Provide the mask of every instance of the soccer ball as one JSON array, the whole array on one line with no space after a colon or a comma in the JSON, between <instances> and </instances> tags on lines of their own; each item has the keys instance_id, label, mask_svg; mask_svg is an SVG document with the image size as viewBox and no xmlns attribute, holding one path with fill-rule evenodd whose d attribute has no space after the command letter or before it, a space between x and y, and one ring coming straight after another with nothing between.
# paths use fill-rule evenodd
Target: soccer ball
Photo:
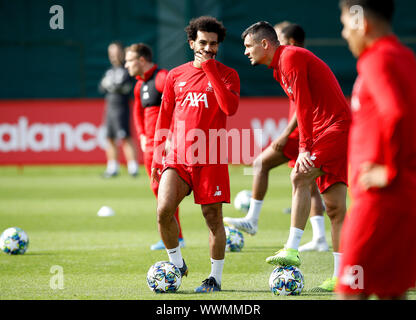
<instances>
[{"instance_id":1,"label":"soccer ball","mask_svg":"<svg viewBox=\"0 0 416 320\"><path fill-rule=\"evenodd\" d=\"M29 243L29 239L26 233L21 229L17 227L7 228L1 235L0 238L0 250L8 254L16 255L25 253L28 247Z\"/></svg>"},{"instance_id":2,"label":"soccer ball","mask_svg":"<svg viewBox=\"0 0 416 320\"><path fill-rule=\"evenodd\" d=\"M226 251L237 252L241 251L244 245L244 237L242 233L239 230L225 226L226 238Z\"/></svg>"},{"instance_id":3,"label":"soccer ball","mask_svg":"<svg viewBox=\"0 0 416 320\"><path fill-rule=\"evenodd\" d=\"M173 263L166 261L159 261L150 267L147 274L147 283L150 290L159 293L176 292L179 288L181 284L181 274L179 269Z\"/></svg>"},{"instance_id":4,"label":"soccer ball","mask_svg":"<svg viewBox=\"0 0 416 320\"><path fill-rule=\"evenodd\" d=\"M248 212L250 206L250 202L252 195L251 191L249 190L241 190L236 196L234 200L234 207L238 210L246 213L247 212Z\"/></svg>"},{"instance_id":5,"label":"soccer ball","mask_svg":"<svg viewBox=\"0 0 416 320\"><path fill-rule=\"evenodd\" d=\"M292 266L277 266L273 271L270 276L269 281L269 286L271 290L274 295L279 295L283 296L288 295L300 295L304 286L304 278L299 268Z\"/></svg>"}]
</instances>

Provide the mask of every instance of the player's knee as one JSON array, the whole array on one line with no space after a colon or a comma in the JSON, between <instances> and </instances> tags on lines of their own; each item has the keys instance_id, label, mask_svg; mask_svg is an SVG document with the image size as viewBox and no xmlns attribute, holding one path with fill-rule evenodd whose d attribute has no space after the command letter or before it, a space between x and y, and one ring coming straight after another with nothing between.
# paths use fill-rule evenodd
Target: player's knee
<instances>
[{"instance_id":1,"label":"player's knee","mask_svg":"<svg viewBox=\"0 0 416 320\"><path fill-rule=\"evenodd\" d=\"M211 230L223 225L222 219L222 215L221 214L216 207L212 207L208 206L202 210L203 212L204 217L208 226Z\"/></svg>"},{"instance_id":2,"label":"player's knee","mask_svg":"<svg viewBox=\"0 0 416 320\"><path fill-rule=\"evenodd\" d=\"M309 187L311 183L312 179L310 175L305 173L297 172L293 169L290 176L291 180L292 186L296 188L303 187Z\"/></svg>"},{"instance_id":3,"label":"player's knee","mask_svg":"<svg viewBox=\"0 0 416 320\"><path fill-rule=\"evenodd\" d=\"M267 174L270 170L276 166L273 162L273 160L266 156L262 153L254 160L253 165L254 173L258 175L259 174Z\"/></svg>"},{"instance_id":4,"label":"player's knee","mask_svg":"<svg viewBox=\"0 0 416 320\"><path fill-rule=\"evenodd\" d=\"M158 203L157 212L157 219L159 224L164 224L170 221L174 215L176 208L166 203Z\"/></svg>"},{"instance_id":5,"label":"player's knee","mask_svg":"<svg viewBox=\"0 0 416 320\"><path fill-rule=\"evenodd\" d=\"M346 211L346 207L345 203L337 202L327 202L329 201L325 202L326 212L331 221L338 222L342 222L344 219Z\"/></svg>"}]
</instances>

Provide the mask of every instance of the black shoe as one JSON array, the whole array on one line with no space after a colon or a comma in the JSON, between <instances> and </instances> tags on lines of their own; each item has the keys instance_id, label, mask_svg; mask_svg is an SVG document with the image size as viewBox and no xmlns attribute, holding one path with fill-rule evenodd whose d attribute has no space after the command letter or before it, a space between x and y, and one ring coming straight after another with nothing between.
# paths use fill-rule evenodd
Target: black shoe
<instances>
[{"instance_id":1,"label":"black shoe","mask_svg":"<svg viewBox=\"0 0 416 320\"><path fill-rule=\"evenodd\" d=\"M187 276L188 274L188 268L183 258L183 266L180 268L179 269L181 273L182 278L183 276Z\"/></svg>"},{"instance_id":2,"label":"black shoe","mask_svg":"<svg viewBox=\"0 0 416 320\"><path fill-rule=\"evenodd\" d=\"M139 175L139 171L138 170L133 173L129 173L130 176L134 178L138 177Z\"/></svg>"},{"instance_id":3,"label":"black shoe","mask_svg":"<svg viewBox=\"0 0 416 320\"><path fill-rule=\"evenodd\" d=\"M214 277L209 277L203 281L201 286L197 287L195 290L196 293L208 293L217 291L221 291L221 287L216 281Z\"/></svg>"},{"instance_id":4,"label":"black shoe","mask_svg":"<svg viewBox=\"0 0 416 320\"><path fill-rule=\"evenodd\" d=\"M104 178L112 178L118 176L119 172L118 174L118 171L110 173L110 172L105 171L101 176Z\"/></svg>"}]
</instances>

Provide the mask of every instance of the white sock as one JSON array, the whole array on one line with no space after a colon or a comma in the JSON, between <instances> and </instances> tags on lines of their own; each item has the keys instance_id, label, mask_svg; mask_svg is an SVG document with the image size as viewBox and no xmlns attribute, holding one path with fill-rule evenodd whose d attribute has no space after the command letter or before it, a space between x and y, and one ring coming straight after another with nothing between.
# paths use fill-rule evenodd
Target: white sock
<instances>
[{"instance_id":1,"label":"white sock","mask_svg":"<svg viewBox=\"0 0 416 320\"><path fill-rule=\"evenodd\" d=\"M325 238L325 231L324 216L314 216L310 218L310 221L312 226L313 236L313 240L317 240L323 238Z\"/></svg>"},{"instance_id":2,"label":"white sock","mask_svg":"<svg viewBox=\"0 0 416 320\"><path fill-rule=\"evenodd\" d=\"M107 167L106 171L109 173L113 173L118 171L119 167L118 161L116 160L108 160L107 163Z\"/></svg>"},{"instance_id":3,"label":"white sock","mask_svg":"<svg viewBox=\"0 0 416 320\"><path fill-rule=\"evenodd\" d=\"M129 160L127 166L128 164L128 173L130 174L134 174L136 173L138 169L138 165L136 161L134 160Z\"/></svg>"},{"instance_id":4,"label":"white sock","mask_svg":"<svg viewBox=\"0 0 416 320\"><path fill-rule=\"evenodd\" d=\"M300 229L292 227L290 229L289 237L286 244L286 248L291 248L297 250L298 250L299 245L304 231Z\"/></svg>"},{"instance_id":5,"label":"white sock","mask_svg":"<svg viewBox=\"0 0 416 320\"><path fill-rule=\"evenodd\" d=\"M209 276L210 277L214 277L216 281L219 285L221 284L223 268L225 259L219 260L215 260L211 258L211 272Z\"/></svg>"},{"instance_id":6,"label":"white sock","mask_svg":"<svg viewBox=\"0 0 416 320\"><path fill-rule=\"evenodd\" d=\"M337 277L339 276L339 272L340 262L342 255L342 253L337 252L333 252L334 260L334 270L333 277Z\"/></svg>"},{"instance_id":7,"label":"white sock","mask_svg":"<svg viewBox=\"0 0 416 320\"><path fill-rule=\"evenodd\" d=\"M249 210L246 216L246 219L250 220L250 222L256 225L257 225L259 217L263 202L263 200L257 200L251 197Z\"/></svg>"},{"instance_id":8,"label":"white sock","mask_svg":"<svg viewBox=\"0 0 416 320\"><path fill-rule=\"evenodd\" d=\"M170 249L166 249L167 252L169 257L169 261L179 268L183 267L183 260L182 258L180 246L178 246L178 247Z\"/></svg>"}]
</instances>

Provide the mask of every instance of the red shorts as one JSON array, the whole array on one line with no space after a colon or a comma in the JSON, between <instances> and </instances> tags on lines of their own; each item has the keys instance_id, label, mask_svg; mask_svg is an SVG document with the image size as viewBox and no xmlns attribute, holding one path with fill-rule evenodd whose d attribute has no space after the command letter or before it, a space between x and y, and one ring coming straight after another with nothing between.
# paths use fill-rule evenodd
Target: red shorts
<instances>
[{"instance_id":1,"label":"red shorts","mask_svg":"<svg viewBox=\"0 0 416 320\"><path fill-rule=\"evenodd\" d=\"M292 133L289 137L287 142L283 149L283 155L289 159L288 166L292 168L294 168L299 152L299 135L294 135L292 131Z\"/></svg>"},{"instance_id":2,"label":"red shorts","mask_svg":"<svg viewBox=\"0 0 416 320\"><path fill-rule=\"evenodd\" d=\"M348 185L347 170L347 158L348 136L348 130L342 131L330 131L323 134L317 139L314 142L311 149L311 156L316 158L313 161L316 168L319 168L326 173L315 180L321 193L325 192L329 187L336 183L341 182ZM289 160L290 158L289 166L295 162L298 156L299 140L294 136L289 136L289 140L283 149L283 153Z\"/></svg>"},{"instance_id":3,"label":"red shorts","mask_svg":"<svg viewBox=\"0 0 416 320\"><path fill-rule=\"evenodd\" d=\"M230 203L230 186L228 169L228 165L221 164L219 165L193 166L188 166L181 164L165 164L162 173L169 168L174 168L179 175L190 187L194 194L194 200L196 204Z\"/></svg>"},{"instance_id":4,"label":"red shorts","mask_svg":"<svg viewBox=\"0 0 416 320\"><path fill-rule=\"evenodd\" d=\"M340 249L342 253L339 282L336 291L346 294L358 294L363 293L367 295L375 294L381 297L389 297L398 296L415 286L416 278L416 238L414 234L414 230L416 223L416 210L411 203L412 196L403 196L401 192L394 197L388 192L382 193L369 192L358 198L353 198L353 205L345 218L342 230Z\"/></svg>"}]
</instances>

